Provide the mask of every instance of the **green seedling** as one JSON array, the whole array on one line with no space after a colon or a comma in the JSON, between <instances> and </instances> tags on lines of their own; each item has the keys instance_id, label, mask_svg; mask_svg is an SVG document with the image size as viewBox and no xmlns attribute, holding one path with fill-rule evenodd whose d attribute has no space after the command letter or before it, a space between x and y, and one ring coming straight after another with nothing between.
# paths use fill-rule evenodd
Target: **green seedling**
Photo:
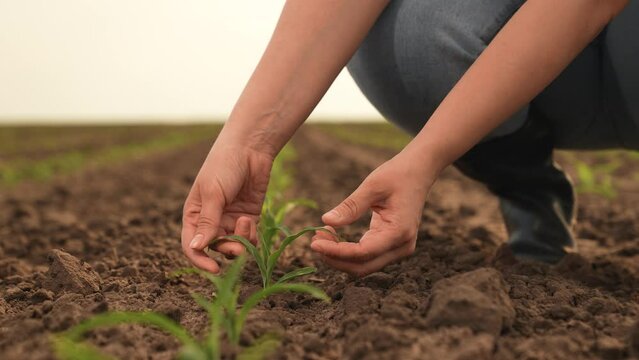
<instances>
[{"instance_id":1,"label":"green seedling","mask_svg":"<svg viewBox=\"0 0 639 360\"><path fill-rule=\"evenodd\" d=\"M612 174L621 164L617 161L612 161L607 163L591 166L586 163L580 161L576 163L576 168L578 181L576 189L579 193L594 193L611 199L616 197L617 193L612 182Z\"/></svg>"},{"instance_id":2,"label":"green seedling","mask_svg":"<svg viewBox=\"0 0 639 360\"><path fill-rule=\"evenodd\" d=\"M262 276L263 289L273 285L273 274L279 259L286 248L303 235L316 231L329 231L321 227L306 227L296 233L292 232L284 223L288 214L299 206L314 208L318 207L314 201L306 199L283 200L283 194L293 181L292 173L285 170L285 164L295 158L296 154L293 147L286 145L275 159L271 172L271 177L261 214L258 232L258 246L253 245L249 240L241 236L233 235L220 237L216 240L232 240L242 243L255 260ZM304 267L287 273L280 277L274 284L281 284L305 275L314 273L317 269L313 267Z\"/></svg>"},{"instance_id":3,"label":"green seedling","mask_svg":"<svg viewBox=\"0 0 639 360\"><path fill-rule=\"evenodd\" d=\"M328 297L320 290L306 284L275 284L251 294L242 305L238 304L240 286L239 282L246 257L240 257L229 267L224 276L217 276L195 269L187 269L176 272L176 275L195 273L209 280L215 286L215 292L210 300L200 294L192 293L193 299L208 312L210 328L208 333L200 342L178 323L163 315L151 312L113 312L97 315L54 337L53 342L58 359L69 360L110 359L96 348L80 341L88 331L102 327L130 323L153 326L174 336L182 345L177 359L186 360L219 360L221 356L221 341L224 334L235 348L239 349L239 338L247 317L250 312L258 303L271 295L278 293L293 292L306 293L318 299L330 301ZM278 339L270 335L266 335L259 339L250 347L239 350L237 358L241 360L262 359L276 350L280 343Z\"/></svg>"},{"instance_id":4,"label":"green seedling","mask_svg":"<svg viewBox=\"0 0 639 360\"><path fill-rule=\"evenodd\" d=\"M248 252L255 259L261 275L264 289L268 289L271 286L285 283L301 276L308 275L314 273L317 269L313 267L306 267L297 269L287 273L282 276L275 282L273 282L273 274L279 259L286 248L294 242L295 240L308 233L318 231L329 231L322 227L306 227L296 233L292 234L286 229L282 227L267 227L261 226L262 230L258 232L259 246L255 246L247 239L241 236L235 235L228 235L220 238L220 240L231 240L239 242L244 245ZM280 241L276 241L280 234L284 234L284 236Z\"/></svg>"},{"instance_id":5,"label":"green seedling","mask_svg":"<svg viewBox=\"0 0 639 360\"><path fill-rule=\"evenodd\" d=\"M281 276L277 281L273 283L273 274L280 258L286 248L303 235L317 231L323 231L328 232L339 239L336 234L323 227L306 227L294 234L284 223L286 216L294 209L299 206L316 207L315 203L307 199L298 199L280 202L276 207L268 194L262 209L258 231L258 246L253 245L247 238L236 235L229 235L221 237L217 240L231 240L239 242L244 245L248 252L255 259L262 278L263 285L265 289L274 284L280 284L288 282L299 277L311 274L318 270L314 267L305 267L293 270Z\"/></svg>"}]
</instances>

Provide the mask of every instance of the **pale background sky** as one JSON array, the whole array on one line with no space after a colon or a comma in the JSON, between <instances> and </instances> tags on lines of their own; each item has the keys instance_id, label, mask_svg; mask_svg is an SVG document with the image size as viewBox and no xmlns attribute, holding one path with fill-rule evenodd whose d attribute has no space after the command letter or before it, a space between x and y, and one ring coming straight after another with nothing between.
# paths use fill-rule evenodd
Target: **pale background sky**
<instances>
[{"instance_id":1,"label":"pale background sky","mask_svg":"<svg viewBox=\"0 0 639 360\"><path fill-rule=\"evenodd\" d=\"M0 0L0 121L30 121L43 122L61 119L68 121L122 121L132 119L154 120L224 118L230 111L258 60L268 41L284 2L279 0ZM344 70L311 117L318 118L380 118L376 112L359 91L348 74Z\"/></svg>"}]
</instances>

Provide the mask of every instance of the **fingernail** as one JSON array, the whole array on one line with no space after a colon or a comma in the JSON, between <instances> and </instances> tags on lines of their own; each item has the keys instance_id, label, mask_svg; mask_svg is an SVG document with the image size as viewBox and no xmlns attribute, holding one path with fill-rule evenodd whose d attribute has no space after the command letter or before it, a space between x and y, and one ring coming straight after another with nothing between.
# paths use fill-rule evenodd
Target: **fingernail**
<instances>
[{"instance_id":1,"label":"fingernail","mask_svg":"<svg viewBox=\"0 0 639 360\"><path fill-rule=\"evenodd\" d=\"M197 234L191 241L189 246L190 246L191 249L198 249L203 246L202 242L204 241L204 236L201 234Z\"/></svg>"},{"instance_id":2,"label":"fingernail","mask_svg":"<svg viewBox=\"0 0 639 360\"><path fill-rule=\"evenodd\" d=\"M330 217L331 217L336 220L340 218L341 218L341 214L335 210L332 210L323 215Z\"/></svg>"},{"instance_id":3,"label":"fingernail","mask_svg":"<svg viewBox=\"0 0 639 360\"><path fill-rule=\"evenodd\" d=\"M242 233L246 233L250 232L250 223L247 221L242 221L240 225L240 230Z\"/></svg>"},{"instance_id":4,"label":"fingernail","mask_svg":"<svg viewBox=\"0 0 639 360\"><path fill-rule=\"evenodd\" d=\"M312 242L311 245L312 250L317 251L321 251L322 248L321 247L318 243L314 242Z\"/></svg>"}]
</instances>

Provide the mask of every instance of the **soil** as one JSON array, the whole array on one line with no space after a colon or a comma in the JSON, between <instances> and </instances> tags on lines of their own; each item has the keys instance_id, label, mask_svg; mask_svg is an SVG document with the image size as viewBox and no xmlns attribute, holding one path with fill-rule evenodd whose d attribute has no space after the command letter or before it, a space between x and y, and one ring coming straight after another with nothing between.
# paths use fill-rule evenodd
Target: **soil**
<instances>
[{"instance_id":1,"label":"soil","mask_svg":"<svg viewBox=\"0 0 639 360\"><path fill-rule=\"evenodd\" d=\"M308 249L308 240L297 243L285 256L284 267L316 265L320 271L307 280L324 289L334 299L330 305L299 295L280 295L262 303L251 315L241 341L245 345L266 332L279 334L283 342L274 359L626 359L639 355L639 223L639 185L624 187L614 201L592 196L581 196L576 231L581 253L569 255L556 266L517 261L504 245L505 235L495 199L481 185L467 179L453 169L446 170L434 188L425 209L415 255L358 280L323 266ZM0 359L52 359L48 334L69 328L83 319L106 310L153 310L166 314L196 334L202 334L207 325L207 315L195 305L188 292L211 293L207 283L195 277L171 278L168 273L188 265L178 246L182 203L208 149L209 144L200 144L109 168L91 170L46 184L25 185L0 193ZM296 211L292 226L318 225L320 214L345 198L373 168L392 156L393 152L344 143L308 126L294 138L299 159L293 166L297 182L290 195L317 199L320 209ZM108 353L124 359L171 359L180 345L163 332L150 328L128 325L91 332L89 340ZM347 237L355 240L367 228L364 220L342 230ZM246 288L260 285L256 267L250 266L243 277ZM639 169L637 162L625 164Z\"/></svg>"}]
</instances>

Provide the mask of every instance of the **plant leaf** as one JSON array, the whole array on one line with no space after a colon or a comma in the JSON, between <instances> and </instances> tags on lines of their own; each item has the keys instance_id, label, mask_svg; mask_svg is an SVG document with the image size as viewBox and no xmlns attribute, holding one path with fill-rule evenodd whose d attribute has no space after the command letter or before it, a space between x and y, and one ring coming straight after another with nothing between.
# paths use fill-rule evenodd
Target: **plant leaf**
<instances>
[{"instance_id":1,"label":"plant leaf","mask_svg":"<svg viewBox=\"0 0 639 360\"><path fill-rule=\"evenodd\" d=\"M98 349L91 345L74 341L66 336L53 335L50 339L53 345L54 351L57 359L62 360L111 360L113 358L100 352Z\"/></svg>"},{"instance_id":2,"label":"plant leaf","mask_svg":"<svg viewBox=\"0 0 639 360\"><path fill-rule=\"evenodd\" d=\"M206 353L200 347L194 346L185 346L180 349L177 358L180 360L210 360ZM219 359L219 354L218 357Z\"/></svg>"},{"instance_id":3,"label":"plant leaf","mask_svg":"<svg viewBox=\"0 0 639 360\"><path fill-rule=\"evenodd\" d=\"M208 312L210 312L213 305L213 302L210 301L200 294L192 292L190 294L196 303Z\"/></svg>"},{"instance_id":4,"label":"plant leaf","mask_svg":"<svg viewBox=\"0 0 639 360\"><path fill-rule=\"evenodd\" d=\"M269 356L275 352L279 347L281 343L280 339L276 336L271 334L265 334L256 340L250 347L246 348L237 356L237 360L260 360L265 358Z\"/></svg>"},{"instance_id":5,"label":"plant leaf","mask_svg":"<svg viewBox=\"0 0 639 360\"><path fill-rule=\"evenodd\" d=\"M305 268L300 268L287 273L282 276L276 283L277 284L284 283L291 280L301 276L308 275L316 272L317 270L316 268L312 267L303 267Z\"/></svg>"},{"instance_id":6,"label":"plant leaf","mask_svg":"<svg viewBox=\"0 0 639 360\"><path fill-rule=\"evenodd\" d=\"M286 237L282 242L279 247L276 251L272 253L268 260L266 270L272 273L273 270L279 258L285 249L287 247L294 241L300 237L310 232L319 231L327 231L331 232L323 227L306 227L297 233Z\"/></svg>"},{"instance_id":7,"label":"plant leaf","mask_svg":"<svg viewBox=\"0 0 639 360\"><path fill-rule=\"evenodd\" d=\"M213 309L218 306L225 310L214 316L219 316L219 320L224 326L228 336L232 342L236 344L239 340L239 334L241 329L237 328L236 316L237 304L237 300L239 293L239 282L242 270L246 262L246 256L240 256L232 263L230 267L226 270L218 288L218 295L214 303Z\"/></svg>"},{"instance_id":8,"label":"plant leaf","mask_svg":"<svg viewBox=\"0 0 639 360\"><path fill-rule=\"evenodd\" d=\"M151 312L109 312L96 315L84 321L63 333L70 341L76 341L80 339L84 333L91 330L99 327L119 325L120 324L131 323L154 326L172 335L176 338L184 345L197 346L197 342L189 335L187 331L174 321L166 316Z\"/></svg>"},{"instance_id":9,"label":"plant leaf","mask_svg":"<svg viewBox=\"0 0 639 360\"><path fill-rule=\"evenodd\" d=\"M216 302L221 304L227 311L235 310L234 294L244 265L246 261L246 256L239 256L225 272L223 277L220 277L221 280L218 287L218 294Z\"/></svg>"},{"instance_id":10,"label":"plant leaf","mask_svg":"<svg viewBox=\"0 0 639 360\"><path fill-rule=\"evenodd\" d=\"M257 252L257 248L249 240L242 236L234 235L226 235L215 239L213 242L214 243L221 240L230 240L238 242L240 242L253 257L257 258L259 256L256 256Z\"/></svg>"},{"instance_id":11,"label":"plant leaf","mask_svg":"<svg viewBox=\"0 0 639 360\"><path fill-rule=\"evenodd\" d=\"M302 198L290 200L284 202L278 209L275 216L275 223L280 224L284 222L284 218L294 209L299 206L302 206L315 209L317 208L317 203L313 200Z\"/></svg>"},{"instance_id":12,"label":"plant leaf","mask_svg":"<svg viewBox=\"0 0 639 360\"><path fill-rule=\"evenodd\" d=\"M220 239L229 240L239 242L246 248L249 253L255 260L261 273L265 273L266 267L266 260L262 257L258 248L254 245L247 239L241 236L235 235L229 235L218 238Z\"/></svg>"}]
</instances>

